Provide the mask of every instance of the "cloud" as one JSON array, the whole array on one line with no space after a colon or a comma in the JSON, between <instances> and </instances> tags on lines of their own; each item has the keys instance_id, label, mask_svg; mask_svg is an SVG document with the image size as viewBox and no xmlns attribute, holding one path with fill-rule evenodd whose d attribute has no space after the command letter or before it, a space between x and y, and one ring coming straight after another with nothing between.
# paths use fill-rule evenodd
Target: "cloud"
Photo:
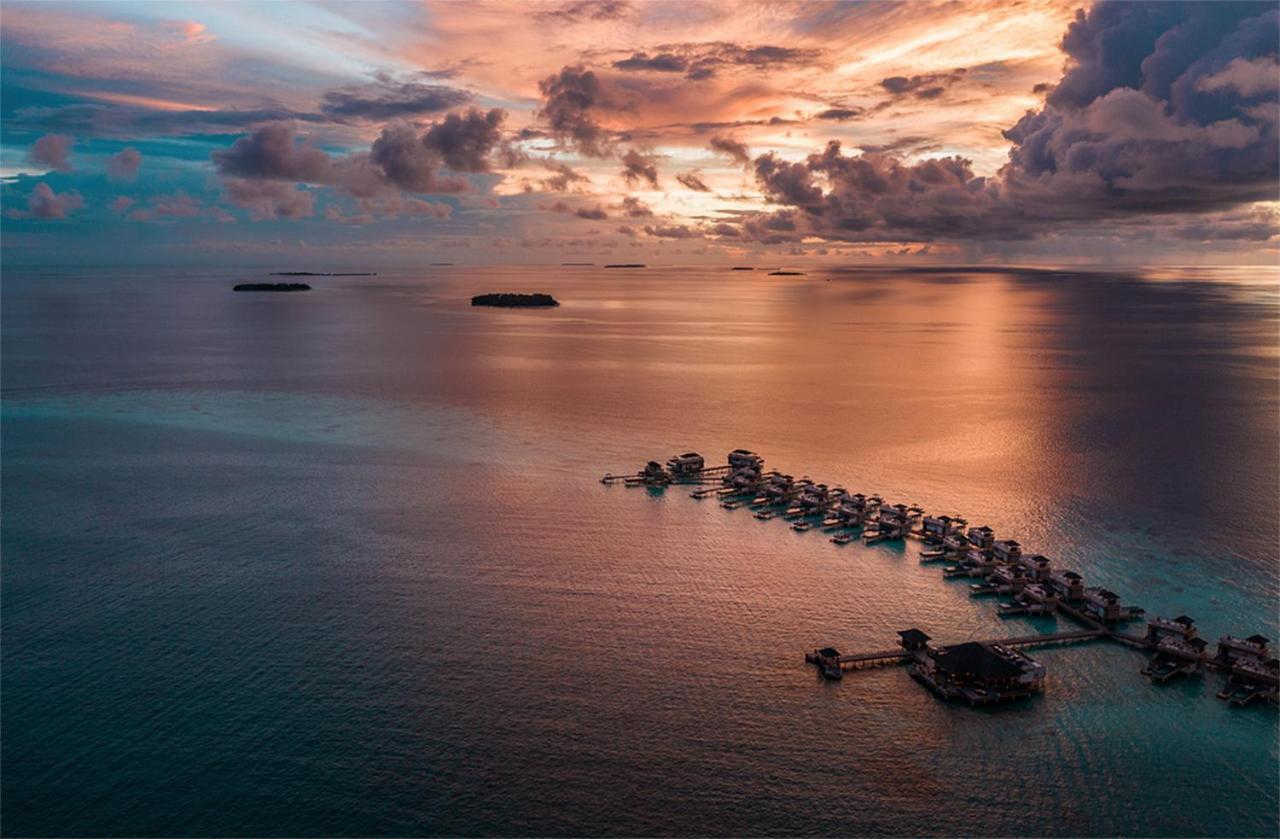
<instances>
[{"instance_id":1,"label":"cloud","mask_svg":"<svg viewBox=\"0 0 1280 839\"><path fill-rule=\"evenodd\" d=\"M307 142L296 143L294 128L286 123L273 123L260 128L250 135L236 140L230 148L212 152L212 159L220 174L242 178L286 180L300 182L326 183L333 179L333 163L328 154Z\"/></svg>"},{"instance_id":2,"label":"cloud","mask_svg":"<svg viewBox=\"0 0 1280 839\"><path fill-rule=\"evenodd\" d=\"M370 158L388 182L398 188L406 191L424 193L455 193L467 191L468 185L465 180L454 177L442 177L439 172L442 162L440 155L425 145L414 126L404 124L397 124L384 128L371 147Z\"/></svg>"},{"instance_id":3,"label":"cloud","mask_svg":"<svg viewBox=\"0 0 1280 839\"><path fill-rule=\"evenodd\" d=\"M949 87L964 79L968 71L962 67L948 72L908 76L894 76L883 79L879 84L883 89L896 96L901 96L910 94L920 99L936 99Z\"/></svg>"},{"instance_id":4,"label":"cloud","mask_svg":"<svg viewBox=\"0 0 1280 839\"><path fill-rule=\"evenodd\" d=\"M1221 71L1200 78L1196 83L1196 88L1201 91L1233 91L1243 97L1248 98L1276 91L1280 86L1280 63L1274 55L1251 60L1240 58L1234 59Z\"/></svg>"},{"instance_id":5,"label":"cloud","mask_svg":"<svg viewBox=\"0 0 1280 839\"><path fill-rule=\"evenodd\" d=\"M633 218L652 217L654 214L651 208L639 199L632 196L627 196L622 199L622 207L626 215Z\"/></svg>"},{"instance_id":6,"label":"cloud","mask_svg":"<svg viewBox=\"0 0 1280 839\"><path fill-rule=\"evenodd\" d=\"M588 177L578 172L568 165L554 160L545 160L541 165L545 168L556 173L551 177L542 180L543 187L550 191L566 191L572 184L591 181Z\"/></svg>"},{"instance_id":7,"label":"cloud","mask_svg":"<svg viewBox=\"0 0 1280 839\"><path fill-rule=\"evenodd\" d=\"M152 216L189 218L200 215L202 208L201 203L182 192L179 191L171 195L158 196L153 199L149 211Z\"/></svg>"},{"instance_id":8,"label":"cloud","mask_svg":"<svg viewBox=\"0 0 1280 839\"><path fill-rule=\"evenodd\" d=\"M119 215L128 211L135 203L133 198L125 196L120 196L113 200L109 207L110 211L115 214Z\"/></svg>"},{"instance_id":9,"label":"cloud","mask_svg":"<svg viewBox=\"0 0 1280 839\"><path fill-rule=\"evenodd\" d=\"M604 220L608 218L608 214L599 204L592 208L579 208L574 211L574 215L580 218L592 220Z\"/></svg>"},{"instance_id":10,"label":"cloud","mask_svg":"<svg viewBox=\"0 0 1280 839\"><path fill-rule=\"evenodd\" d=\"M141 134L188 135L247 130L272 122L287 121L318 123L331 121L327 116L281 108L190 110L156 110L139 107L79 103L54 107L36 106L17 109L7 121L10 126L31 130L71 131L80 134L134 139Z\"/></svg>"},{"instance_id":11,"label":"cloud","mask_svg":"<svg viewBox=\"0 0 1280 839\"><path fill-rule=\"evenodd\" d=\"M295 219L314 215L314 196L310 191L296 188L293 184L276 181L264 181L241 178L231 178L224 181L225 199L235 206L249 210L252 220L268 220L280 218Z\"/></svg>"},{"instance_id":12,"label":"cloud","mask_svg":"<svg viewBox=\"0 0 1280 839\"><path fill-rule=\"evenodd\" d=\"M637 52L627 59L616 61L612 65L615 69L627 71L684 72L688 67L688 63L685 59L670 53L661 53L651 56L644 52Z\"/></svg>"},{"instance_id":13,"label":"cloud","mask_svg":"<svg viewBox=\"0 0 1280 839\"><path fill-rule=\"evenodd\" d=\"M1259 108L1265 86L1255 84L1255 62L1275 56L1280 14L1269 5L1102 3L1078 14L1062 43L1070 56L1066 71L1039 111L1030 111L1003 135L1013 143L1008 162L993 179L974 175L971 162L957 156L908 163L890 153L866 150L859 156L845 155L838 141L801 161L788 161L772 153L755 158L754 171L764 197L785 209L746 220L744 233L772 243L809 237L856 241L926 241L936 239L1019 239L1061 229L1063 223L1085 226L1149 214L1209 212L1276 198L1280 166L1275 108ZM885 79L884 87L906 96L937 85L931 76Z\"/></svg>"},{"instance_id":14,"label":"cloud","mask_svg":"<svg viewBox=\"0 0 1280 839\"><path fill-rule=\"evenodd\" d=\"M534 12L532 16L535 20L570 24L589 20L600 21L615 20L626 16L632 12L631 4L625 0L573 0L554 9L545 9Z\"/></svg>"},{"instance_id":15,"label":"cloud","mask_svg":"<svg viewBox=\"0 0 1280 839\"><path fill-rule=\"evenodd\" d=\"M660 224L656 225L645 225L643 229L645 233L651 236L659 238L684 239L697 238L700 234L691 227L684 225L677 225Z\"/></svg>"},{"instance_id":16,"label":"cloud","mask_svg":"<svg viewBox=\"0 0 1280 839\"><path fill-rule=\"evenodd\" d=\"M84 207L84 199L75 189L58 194L44 182L38 182L26 201L28 209L24 212L12 209L6 211L6 215L15 218L63 219L72 212Z\"/></svg>"},{"instance_id":17,"label":"cloud","mask_svg":"<svg viewBox=\"0 0 1280 839\"><path fill-rule=\"evenodd\" d=\"M37 165L61 172L68 172L73 168L68 158L71 149L74 144L74 140L71 136L59 134L47 134L37 139L31 149L28 156L30 161Z\"/></svg>"},{"instance_id":18,"label":"cloud","mask_svg":"<svg viewBox=\"0 0 1280 839\"><path fill-rule=\"evenodd\" d=\"M440 156L446 166L456 172L489 172L489 155L501 141L501 127L505 117L504 110L495 108L485 112L470 108L463 114L454 113L446 116L443 121L433 124L422 137L423 145Z\"/></svg>"},{"instance_id":19,"label":"cloud","mask_svg":"<svg viewBox=\"0 0 1280 839\"><path fill-rule=\"evenodd\" d=\"M659 188L657 169L653 158L642 154L634 149L629 149L621 159L624 167L621 173L622 177L627 184L634 187L637 182L643 183L647 182L654 189Z\"/></svg>"},{"instance_id":20,"label":"cloud","mask_svg":"<svg viewBox=\"0 0 1280 839\"><path fill-rule=\"evenodd\" d=\"M676 180L690 190L701 192L710 192L711 189L702 178L699 172L693 172L678 174Z\"/></svg>"},{"instance_id":21,"label":"cloud","mask_svg":"<svg viewBox=\"0 0 1280 839\"><path fill-rule=\"evenodd\" d=\"M544 101L538 115L548 124L552 136L587 156L606 156L606 134L590 112L601 101L601 86L596 74L581 65L565 67L558 73L542 80L538 85Z\"/></svg>"},{"instance_id":22,"label":"cloud","mask_svg":"<svg viewBox=\"0 0 1280 839\"><path fill-rule=\"evenodd\" d=\"M830 108L815 114L815 118L823 120L840 121L845 121L859 117L865 112L860 108Z\"/></svg>"},{"instance_id":23,"label":"cloud","mask_svg":"<svg viewBox=\"0 0 1280 839\"><path fill-rule=\"evenodd\" d=\"M339 121L354 119L374 121L385 121L441 112L469 103L474 98L469 92L444 85L426 83L410 80L398 80L388 74L383 73L375 75L375 82L365 85L348 87L327 91L320 106L320 113Z\"/></svg>"},{"instance_id":24,"label":"cloud","mask_svg":"<svg viewBox=\"0 0 1280 839\"><path fill-rule=\"evenodd\" d=\"M129 181L134 179L138 173L142 157L138 149L127 147L119 152L108 160L107 167L108 176L117 181Z\"/></svg>"},{"instance_id":25,"label":"cloud","mask_svg":"<svg viewBox=\"0 0 1280 839\"><path fill-rule=\"evenodd\" d=\"M709 143L710 148L727 155L737 163L745 165L751 163L750 151L747 145L728 137L713 136Z\"/></svg>"}]
</instances>

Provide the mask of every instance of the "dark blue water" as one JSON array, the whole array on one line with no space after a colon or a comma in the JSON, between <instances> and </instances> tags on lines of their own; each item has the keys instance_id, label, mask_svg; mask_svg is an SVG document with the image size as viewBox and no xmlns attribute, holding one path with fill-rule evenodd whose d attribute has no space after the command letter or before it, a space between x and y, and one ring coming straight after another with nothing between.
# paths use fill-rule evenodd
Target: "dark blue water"
<instances>
[{"instance_id":1,"label":"dark blue water","mask_svg":"<svg viewBox=\"0 0 1280 839\"><path fill-rule=\"evenodd\" d=\"M1054 621L1005 620L902 547L837 546L685 495L601 487L597 477L693 447L711 455L747 445L781 468L980 520L1156 613L1194 615L1211 643L1221 633L1280 635L1278 295L1274 276L976 270L815 272L788 280L706 269L453 269L367 278L318 278L308 295L232 295L228 286L253 272L4 276L0 766L2 830L10 835L801 834L1278 835L1280 761L1274 708L1233 709L1215 698L1219 676L1155 687L1140 676L1141 654L1108 643L1036 651L1050 673L1044 696L995 713L944 704L892 667L823 684L801 654L826 642L851 650L891 647L898 629L919 625L941 642L1054 630ZM496 290L550 290L565 304L546 312L470 309L469 295Z\"/></svg>"}]
</instances>

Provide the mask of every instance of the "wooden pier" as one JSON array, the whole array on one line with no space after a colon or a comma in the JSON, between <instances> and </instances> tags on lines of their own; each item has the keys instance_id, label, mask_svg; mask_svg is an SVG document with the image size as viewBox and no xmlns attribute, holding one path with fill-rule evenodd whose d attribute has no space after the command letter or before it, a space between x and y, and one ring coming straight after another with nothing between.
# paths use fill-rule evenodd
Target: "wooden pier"
<instances>
[{"instance_id":1,"label":"wooden pier","mask_svg":"<svg viewBox=\"0 0 1280 839\"><path fill-rule=\"evenodd\" d=\"M1012 649L1018 649L1087 642L1108 637L1113 634L1105 628L1094 628L1048 634L1040 634L1006 638L987 639L976 642L985 646L998 645ZM838 656L837 661L842 670L854 670L875 667L890 666L909 663L914 656L908 651L900 647L894 649ZM812 654L806 654L806 660L812 660Z\"/></svg>"}]
</instances>

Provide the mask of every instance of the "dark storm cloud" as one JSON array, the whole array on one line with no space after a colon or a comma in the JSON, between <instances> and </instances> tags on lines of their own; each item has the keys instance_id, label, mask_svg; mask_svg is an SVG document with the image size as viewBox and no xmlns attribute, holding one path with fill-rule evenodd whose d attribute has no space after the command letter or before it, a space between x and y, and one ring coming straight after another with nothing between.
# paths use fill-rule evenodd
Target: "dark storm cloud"
<instances>
[{"instance_id":1,"label":"dark storm cloud","mask_svg":"<svg viewBox=\"0 0 1280 839\"><path fill-rule=\"evenodd\" d=\"M714 136L709 143L710 148L727 155L736 162L745 165L750 163L750 152L748 147L743 143L728 137Z\"/></svg>"},{"instance_id":2,"label":"dark storm cloud","mask_svg":"<svg viewBox=\"0 0 1280 839\"><path fill-rule=\"evenodd\" d=\"M335 89L324 93L320 112L338 121L354 119L362 120L383 121L441 112L469 103L474 97L468 92L444 85L398 80L387 74L378 74L372 84Z\"/></svg>"},{"instance_id":3,"label":"dark storm cloud","mask_svg":"<svg viewBox=\"0 0 1280 839\"><path fill-rule=\"evenodd\" d=\"M212 152L212 158L219 173L232 177L323 183L332 179L333 164L328 154L308 143L297 144L293 127L287 123L273 123L262 127L250 135L239 139L228 149Z\"/></svg>"},{"instance_id":4,"label":"dark storm cloud","mask_svg":"<svg viewBox=\"0 0 1280 839\"><path fill-rule=\"evenodd\" d=\"M646 182L654 189L659 188L657 168L653 158L642 154L634 149L630 149L622 156L623 169L620 174L630 187L639 182L642 183Z\"/></svg>"},{"instance_id":5,"label":"dark storm cloud","mask_svg":"<svg viewBox=\"0 0 1280 839\"><path fill-rule=\"evenodd\" d=\"M867 148L861 156L846 156L837 142L797 163L768 154L755 159L754 170L762 192L783 211L746 221L743 232L767 242L811 236L845 240L924 241L940 238L1025 238L1057 228L1063 222L1086 224L1158 213L1209 212L1278 197L1277 85L1266 78L1280 40L1280 12L1271 4L1101 3L1078 15L1063 40L1069 66L1040 111L1031 111L1004 134L1013 144L1008 163L994 179L974 176L969 161L954 157L908 163L883 150ZM881 85L894 94L919 96L940 85L934 76L887 78ZM1253 236L1255 227L1236 225Z\"/></svg>"},{"instance_id":6,"label":"dark storm cloud","mask_svg":"<svg viewBox=\"0 0 1280 839\"><path fill-rule=\"evenodd\" d=\"M397 124L384 128L370 148L370 159L389 183L404 191L423 193L453 193L467 191L466 181L456 178L442 177L440 173L442 162L440 155L426 146L413 126L405 124Z\"/></svg>"}]
</instances>

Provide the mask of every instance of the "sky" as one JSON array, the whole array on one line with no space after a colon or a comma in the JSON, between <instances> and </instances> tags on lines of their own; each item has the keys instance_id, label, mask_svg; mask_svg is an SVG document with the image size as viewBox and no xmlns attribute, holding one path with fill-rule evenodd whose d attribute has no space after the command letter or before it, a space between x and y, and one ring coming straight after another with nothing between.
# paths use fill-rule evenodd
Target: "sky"
<instances>
[{"instance_id":1,"label":"sky","mask_svg":"<svg viewBox=\"0 0 1280 839\"><path fill-rule=\"evenodd\" d=\"M1275 3L1173 3L974 0L900 3L590 0L427 2L99 2L5 2L0 29L0 260L9 265L130 264L414 265L429 261L556 264L562 261L1079 263L1275 265L1280 241L1280 7Z\"/></svg>"}]
</instances>

